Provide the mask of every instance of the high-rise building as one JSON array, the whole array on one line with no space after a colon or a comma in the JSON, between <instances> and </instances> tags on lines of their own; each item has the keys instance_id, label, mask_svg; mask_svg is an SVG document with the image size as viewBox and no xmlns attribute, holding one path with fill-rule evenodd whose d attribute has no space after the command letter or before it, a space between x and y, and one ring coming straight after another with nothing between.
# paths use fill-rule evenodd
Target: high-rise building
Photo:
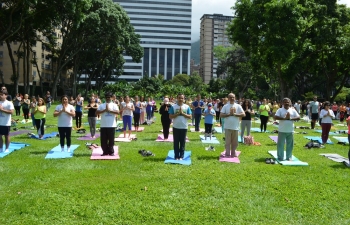
<instances>
[{"instance_id":1,"label":"high-rise building","mask_svg":"<svg viewBox=\"0 0 350 225\"><path fill-rule=\"evenodd\" d=\"M190 74L190 60L191 38L191 26L192 0L178 0L174 1L168 0L114 0L114 2L120 4L129 15L131 24L135 27L135 32L141 35L141 45L144 49L144 56L141 63L137 63L133 62L131 57L125 56L126 62L124 66L124 73L118 78L132 81L138 80L144 76L153 76L158 74L162 74L166 80L172 79L176 74Z\"/></svg>"},{"instance_id":2,"label":"high-rise building","mask_svg":"<svg viewBox=\"0 0 350 225\"><path fill-rule=\"evenodd\" d=\"M202 78L205 83L209 83L212 78L217 78L216 70L218 65L218 60L214 57L213 50L215 46L221 45L227 47L232 45L229 42L228 37L226 34L226 28L228 27L228 23L232 21L233 16L225 16L221 14L205 14L201 17L200 36L200 72L199 74Z\"/></svg>"}]
</instances>

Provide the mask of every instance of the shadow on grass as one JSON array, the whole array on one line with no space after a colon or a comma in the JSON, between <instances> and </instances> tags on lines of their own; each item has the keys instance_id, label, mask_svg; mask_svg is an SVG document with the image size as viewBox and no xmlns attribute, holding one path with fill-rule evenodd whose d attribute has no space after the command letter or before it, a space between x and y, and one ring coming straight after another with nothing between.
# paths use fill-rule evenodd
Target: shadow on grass
<instances>
[{"instance_id":1,"label":"shadow on grass","mask_svg":"<svg viewBox=\"0 0 350 225\"><path fill-rule=\"evenodd\" d=\"M36 152L32 151L31 150L30 154L37 155L47 154L49 151L34 151Z\"/></svg>"},{"instance_id":2,"label":"shadow on grass","mask_svg":"<svg viewBox=\"0 0 350 225\"><path fill-rule=\"evenodd\" d=\"M219 156L198 156L197 159L200 160L213 160L217 161L219 158Z\"/></svg>"},{"instance_id":3,"label":"shadow on grass","mask_svg":"<svg viewBox=\"0 0 350 225\"><path fill-rule=\"evenodd\" d=\"M74 154L74 157L90 157L91 155L91 153L82 153L78 154Z\"/></svg>"},{"instance_id":4,"label":"shadow on grass","mask_svg":"<svg viewBox=\"0 0 350 225\"><path fill-rule=\"evenodd\" d=\"M148 157L146 158L147 157L143 158L144 161L157 162L164 162L165 160L165 158L160 158Z\"/></svg>"},{"instance_id":5,"label":"shadow on grass","mask_svg":"<svg viewBox=\"0 0 350 225\"><path fill-rule=\"evenodd\" d=\"M340 164L331 165L330 167L334 168L335 169L350 169L350 168L345 166L343 163L338 163Z\"/></svg>"},{"instance_id":6,"label":"shadow on grass","mask_svg":"<svg viewBox=\"0 0 350 225\"><path fill-rule=\"evenodd\" d=\"M257 158L253 160L256 162L261 162L265 163L266 158Z\"/></svg>"}]
</instances>

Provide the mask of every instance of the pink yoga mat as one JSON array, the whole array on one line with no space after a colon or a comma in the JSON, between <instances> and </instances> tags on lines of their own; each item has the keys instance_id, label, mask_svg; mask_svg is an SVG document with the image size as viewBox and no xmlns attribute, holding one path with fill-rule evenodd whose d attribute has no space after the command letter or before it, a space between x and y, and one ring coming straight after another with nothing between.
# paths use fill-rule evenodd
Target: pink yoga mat
<instances>
[{"instance_id":1,"label":"pink yoga mat","mask_svg":"<svg viewBox=\"0 0 350 225\"><path fill-rule=\"evenodd\" d=\"M236 163L240 163L240 161L238 157L231 158L227 157L225 157L225 151L221 153L219 159L220 162L227 162ZM239 156L241 152L240 151L236 151L237 156Z\"/></svg>"},{"instance_id":2,"label":"pink yoga mat","mask_svg":"<svg viewBox=\"0 0 350 225\"><path fill-rule=\"evenodd\" d=\"M120 159L120 157L118 153L119 153L118 150L118 146L114 146L114 152L115 156L101 156L103 153L102 148L100 147L92 149L92 154L90 158L92 160L113 160Z\"/></svg>"},{"instance_id":3,"label":"pink yoga mat","mask_svg":"<svg viewBox=\"0 0 350 225\"><path fill-rule=\"evenodd\" d=\"M169 132L173 132L173 128L171 128L170 127ZM162 129L159 131L163 133L163 129Z\"/></svg>"},{"instance_id":4,"label":"pink yoga mat","mask_svg":"<svg viewBox=\"0 0 350 225\"><path fill-rule=\"evenodd\" d=\"M100 138L100 134L98 133L95 134L95 138L91 138L91 134L90 133L86 135L77 139L78 140L96 140L99 136Z\"/></svg>"},{"instance_id":5,"label":"pink yoga mat","mask_svg":"<svg viewBox=\"0 0 350 225\"><path fill-rule=\"evenodd\" d=\"M126 135L126 138L124 138L124 134L121 134L113 141L118 142L130 142L133 140L129 140L131 139L129 138L127 133ZM136 135L135 134L131 134L131 136L129 137L133 138L136 138Z\"/></svg>"},{"instance_id":6,"label":"pink yoga mat","mask_svg":"<svg viewBox=\"0 0 350 225\"><path fill-rule=\"evenodd\" d=\"M165 141L164 138L163 134L159 134L156 140L157 142L171 142L175 141L173 139L173 135L171 134L169 134L168 139L169 140ZM186 138L186 142L189 142L189 140L187 136Z\"/></svg>"},{"instance_id":7,"label":"pink yoga mat","mask_svg":"<svg viewBox=\"0 0 350 225\"><path fill-rule=\"evenodd\" d=\"M271 140L272 138L272 142L273 140L276 144L278 140L278 136L270 136L269 136Z\"/></svg>"}]
</instances>

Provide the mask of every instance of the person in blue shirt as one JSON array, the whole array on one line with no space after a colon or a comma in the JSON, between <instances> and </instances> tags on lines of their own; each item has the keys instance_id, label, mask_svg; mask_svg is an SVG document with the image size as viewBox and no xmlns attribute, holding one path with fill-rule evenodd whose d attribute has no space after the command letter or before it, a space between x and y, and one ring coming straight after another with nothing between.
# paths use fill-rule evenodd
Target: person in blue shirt
<instances>
[{"instance_id":1,"label":"person in blue shirt","mask_svg":"<svg viewBox=\"0 0 350 225\"><path fill-rule=\"evenodd\" d=\"M79 94L76 99L75 101L75 105L76 109L75 110L76 126L78 129L81 128L83 108L83 101L80 94Z\"/></svg>"},{"instance_id":2,"label":"person in blue shirt","mask_svg":"<svg viewBox=\"0 0 350 225\"><path fill-rule=\"evenodd\" d=\"M212 128L214 121L214 116L216 116L216 112L215 111L212 107L212 103L209 103L207 109L205 109L203 115L204 115L205 131L205 141L209 135L210 139L211 141L212 135Z\"/></svg>"},{"instance_id":3,"label":"person in blue shirt","mask_svg":"<svg viewBox=\"0 0 350 225\"><path fill-rule=\"evenodd\" d=\"M186 138L188 126L188 124L187 120L192 118L192 112L189 106L185 104L184 103L184 94L178 94L177 99L177 104L172 105L169 111L169 118L173 120L173 126L174 148L174 158L177 160L183 160L185 148Z\"/></svg>"},{"instance_id":4,"label":"person in blue shirt","mask_svg":"<svg viewBox=\"0 0 350 225\"><path fill-rule=\"evenodd\" d=\"M202 113L203 108L204 110L204 104L202 100L201 102L201 95L198 94L196 99L197 100L192 102L192 107L194 111L195 123L195 131L200 131L200 124Z\"/></svg>"}]
</instances>

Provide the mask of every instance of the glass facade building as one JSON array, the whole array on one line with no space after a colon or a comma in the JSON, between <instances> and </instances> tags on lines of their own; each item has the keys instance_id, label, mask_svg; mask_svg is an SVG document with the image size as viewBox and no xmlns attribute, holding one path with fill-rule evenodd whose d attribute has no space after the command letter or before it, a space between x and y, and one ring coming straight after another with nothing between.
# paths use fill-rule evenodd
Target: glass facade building
<instances>
[{"instance_id":1,"label":"glass facade building","mask_svg":"<svg viewBox=\"0 0 350 225\"><path fill-rule=\"evenodd\" d=\"M176 74L190 74L190 60L191 38L191 28L192 0L114 0L115 3L120 4L129 15L131 23L134 27L136 32L141 35L141 45L144 49L144 56L141 63L132 62L131 57L125 56L126 62L124 65L124 73L118 78L132 81L138 80L144 76L153 76L158 74L162 74L166 80L171 80Z\"/></svg>"}]
</instances>

